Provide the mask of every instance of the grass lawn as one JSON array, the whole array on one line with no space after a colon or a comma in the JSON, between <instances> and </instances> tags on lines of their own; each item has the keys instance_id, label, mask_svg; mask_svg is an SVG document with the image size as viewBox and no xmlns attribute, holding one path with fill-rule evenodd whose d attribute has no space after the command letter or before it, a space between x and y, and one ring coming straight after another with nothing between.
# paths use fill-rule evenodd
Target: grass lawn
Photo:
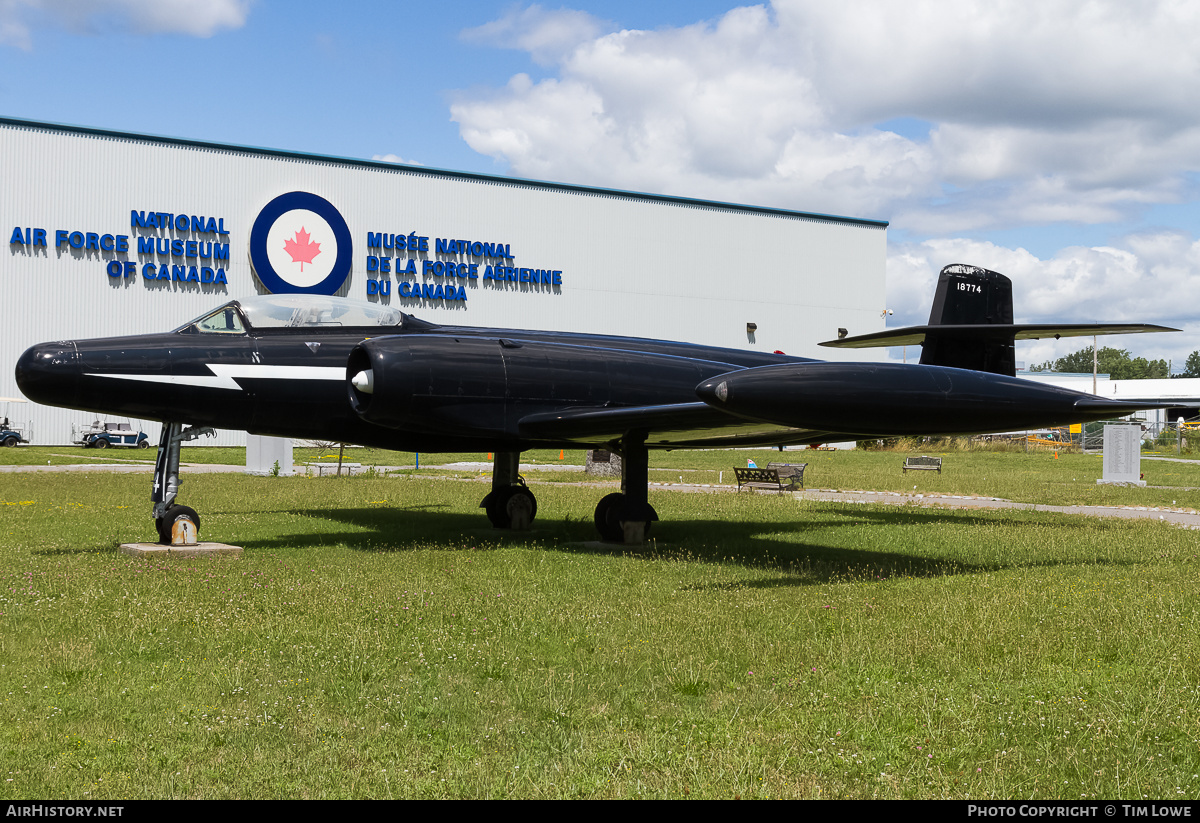
<instances>
[{"instance_id":1,"label":"grass lawn","mask_svg":"<svg viewBox=\"0 0 1200 823\"><path fill-rule=\"evenodd\" d=\"M487 484L407 475L315 479L186 474L181 500L201 512L203 538L245 546L242 558L155 562L121 556L117 543L151 537L148 475L34 473L0 475L0 798L546 797L1193 798L1200 796L1200 565L1197 533L1153 522L1092 519L1035 513L824 504L765 494L650 492L662 519L642 552L593 544L592 510L605 488L538 481L539 516L530 534L494 532L477 507ZM900 474L898 454L809 452L808 486L937 490L1057 503L1098 501L1197 508L1200 469L1190 464L1143 462L1154 489L1097 489L1098 457L949 453L944 473ZM654 468L708 483L754 452L690 452L651 457Z\"/></svg>"}]
</instances>

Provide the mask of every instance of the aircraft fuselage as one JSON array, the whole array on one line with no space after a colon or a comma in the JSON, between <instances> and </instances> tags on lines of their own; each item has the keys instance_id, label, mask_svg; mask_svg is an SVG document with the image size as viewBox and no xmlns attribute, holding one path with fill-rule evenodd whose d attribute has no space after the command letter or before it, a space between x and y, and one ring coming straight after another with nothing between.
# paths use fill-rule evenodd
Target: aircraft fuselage
<instances>
[{"instance_id":1,"label":"aircraft fuselage","mask_svg":"<svg viewBox=\"0 0 1200 823\"><path fill-rule=\"evenodd\" d=\"M199 514L177 503L179 446L204 427L244 430L256 434L350 443L412 452L495 452L492 489L481 504L497 528L525 528L537 512L536 500L518 474L520 452L533 448L607 447L622 455L622 491L602 498L594 519L603 538L639 544L658 515L648 501L648 453L651 449L787 445L888 437L1009 431L1110 418L1155 405L1115 401L1015 378L1012 342L1019 335L1073 333L1080 330L1011 324L1011 287L1003 274L954 265L942 272L930 325L917 331L929 344L920 364L833 362L664 341L584 334L435 326L386 306L327 298L272 296L232 302L170 333L43 343L24 352L16 369L19 388L35 402L105 414L163 420L153 499L156 526L163 543L198 532ZM1124 333L1161 328L1120 326Z\"/></svg>"},{"instance_id":2,"label":"aircraft fuselage","mask_svg":"<svg viewBox=\"0 0 1200 823\"><path fill-rule=\"evenodd\" d=\"M97 413L242 430L257 434L352 443L404 451L518 450L579 445L577 437L522 435L519 422L528 415L564 409L699 404L695 386L709 377L754 366L807 362L799 358L661 341L606 336L475 328L422 326L412 330L346 333L336 329L274 329L236 334L169 333L43 343L28 350L16 365L21 391L36 402ZM383 362L375 367L381 379L368 414L347 389L348 358L364 343L379 350ZM712 434L730 445L780 437L787 426L747 422ZM390 403L389 393L400 382L404 387L403 405ZM808 433L790 431L785 440L803 440Z\"/></svg>"}]
</instances>

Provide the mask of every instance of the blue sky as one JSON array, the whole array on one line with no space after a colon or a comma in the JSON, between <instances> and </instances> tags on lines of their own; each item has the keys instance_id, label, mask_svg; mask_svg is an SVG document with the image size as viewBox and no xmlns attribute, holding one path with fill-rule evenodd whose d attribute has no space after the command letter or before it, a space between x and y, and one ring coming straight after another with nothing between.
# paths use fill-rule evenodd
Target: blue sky
<instances>
[{"instance_id":1,"label":"blue sky","mask_svg":"<svg viewBox=\"0 0 1200 823\"><path fill-rule=\"evenodd\" d=\"M967 262L1001 271L1014 278L1018 321L1146 321L1182 326L1186 334L1114 338L1111 343L1178 364L1200 345L1200 245L1196 231L1200 203L1200 6L1169 1L904 2L790 0L744 7L730 2L576 2L562 7L500 2L422 3L284 0L0 0L0 115L351 157L382 158L442 167L889 220L888 301L896 323L924 322L937 272L946 263ZM1017 357L1032 363L1072 351L1078 341L1031 343Z\"/></svg>"},{"instance_id":2,"label":"blue sky","mask_svg":"<svg viewBox=\"0 0 1200 823\"><path fill-rule=\"evenodd\" d=\"M434 167L489 173L509 173L508 164L471 150L450 118L450 102L471 91L502 87L514 74L527 73L536 80L553 75L553 68L540 66L524 51L503 46L512 36L467 38L462 34L524 7L508 2L425 3L292 0L129 0L46 0L0 0L0 112L7 116L360 158L386 154ZM637 28L685 25L727 12L729 3L695 2L663 3L612 2L593 5L592 15ZM240 25L210 21L196 10L225 5ZM172 6L178 11L168 20L147 21L144 8ZM4 38L5 22L22 30Z\"/></svg>"}]
</instances>

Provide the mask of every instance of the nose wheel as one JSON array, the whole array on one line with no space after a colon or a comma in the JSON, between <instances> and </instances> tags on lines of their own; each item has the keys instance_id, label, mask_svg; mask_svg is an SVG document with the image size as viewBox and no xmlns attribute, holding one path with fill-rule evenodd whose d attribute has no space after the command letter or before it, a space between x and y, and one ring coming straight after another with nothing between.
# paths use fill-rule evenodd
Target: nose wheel
<instances>
[{"instance_id":1,"label":"nose wheel","mask_svg":"<svg viewBox=\"0 0 1200 823\"><path fill-rule=\"evenodd\" d=\"M190 545L198 542L200 519L195 509L175 503L180 483L179 474L179 463L182 443L203 436L215 436L215 431L210 427L191 427L184 429L180 423L164 423L156 461L152 495L154 520L160 543L168 545Z\"/></svg>"},{"instance_id":2,"label":"nose wheel","mask_svg":"<svg viewBox=\"0 0 1200 823\"><path fill-rule=\"evenodd\" d=\"M166 511L163 516L156 518L155 523L159 538L159 542L166 545L178 545L193 544L197 542L200 525L200 518L193 508L181 505L172 505Z\"/></svg>"}]
</instances>

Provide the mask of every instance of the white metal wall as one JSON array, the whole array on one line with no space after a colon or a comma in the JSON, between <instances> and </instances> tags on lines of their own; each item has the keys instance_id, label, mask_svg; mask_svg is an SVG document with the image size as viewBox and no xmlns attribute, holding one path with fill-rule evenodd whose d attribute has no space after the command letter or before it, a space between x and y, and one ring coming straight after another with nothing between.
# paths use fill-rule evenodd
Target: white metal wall
<instances>
[{"instance_id":1,"label":"white metal wall","mask_svg":"<svg viewBox=\"0 0 1200 823\"><path fill-rule=\"evenodd\" d=\"M329 200L348 222L354 247L353 268L344 296L367 300L367 232L429 236L427 259L452 259L434 252L435 237L507 243L516 257L512 265L562 270L561 288L466 280L466 302L399 299L395 274L389 303L433 322L642 336L838 359L864 357L815 346L845 326L853 335L883 329L886 225L793 213L765 213L761 210L433 171L425 169L217 146L0 120L0 229L9 246L0 273L3 298L0 331L0 396L19 396L11 366L24 349L40 341L168 330L230 298L260 292L248 259L249 230L259 211L274 197L290 191L308 191ZM185 236L130 227L131 209L220 217L229 232L228 287L145 281L141 265L157 258L136 254L137 235ZM88 422L89 414L27 405L11 408L11 417L31 420L36 443L66 443L73 423ZM54 236L60 230L128 235L132 247L126 254L55 248ZM48 248L11 243L13 229L45 228ZM136 260L137 275L112 279L104 268L111 260ZM225 433L220 442L243 443L238 433Z\"/></svg>"}]
</instances>

